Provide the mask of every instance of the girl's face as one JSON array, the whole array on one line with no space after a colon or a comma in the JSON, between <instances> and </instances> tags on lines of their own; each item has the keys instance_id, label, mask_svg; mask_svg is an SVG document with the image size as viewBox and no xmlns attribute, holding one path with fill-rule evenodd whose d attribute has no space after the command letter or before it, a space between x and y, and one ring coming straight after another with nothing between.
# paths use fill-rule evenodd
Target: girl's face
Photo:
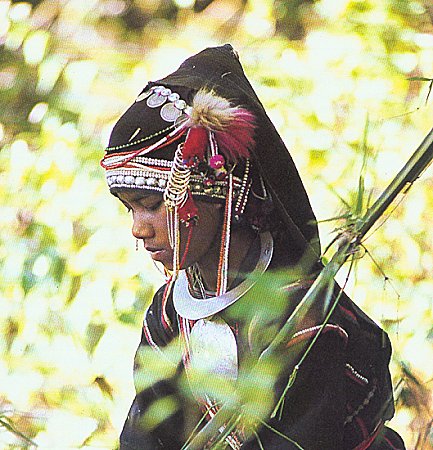
<instances>
[{"instance_id":1,"label":"girl's face","mask_svg":"<svg viewBox=\"0 0 433 450\"><path fill-rule=\"evenodd\" d=\"M167 214L162 195L125 189L120 191L116 195L132 214L133 220L132 233L135 238L143 241L144 248L149 252L153 260L161 262L168 270L173 270L173 250L170 245L167 222ZM201 261L208 263L210 259L216 256L217 261L221 238L219 230L222 219L222 205L200 201L196 201L199 214L198 223L193 228L192 235L187 255L182 268L185 268ZM182 259L190 229L181 224L181 234L180 257Z\"/></svg>"}]
</instances>

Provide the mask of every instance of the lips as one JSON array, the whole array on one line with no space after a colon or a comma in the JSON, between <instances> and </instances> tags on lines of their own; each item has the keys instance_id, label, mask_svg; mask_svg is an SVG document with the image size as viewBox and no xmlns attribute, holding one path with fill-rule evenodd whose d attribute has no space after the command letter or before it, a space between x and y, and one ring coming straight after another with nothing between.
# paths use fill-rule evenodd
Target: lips
<instances>
[{"instance_id":1,"label":"lips","mask_svg":"<svg viewBox=\"0 0 433 450\"><path fill-rule=\"evenodd\" d=\"M165 258L167 252L166 249L162 248L152 247L145 247L145 249L150 255L152 259L163 262L163 261Z\"/></svg>"},{"instance_id":2,"label":"lips","mask_svg":"<svg viewBox=\"0 0 433 450\"><path fill-rule=\"evenodd\" d=\"M152 253L164 250L162 248L152 247L145 247L145 250L150 253Z\"/></svg>"}]
</instances>

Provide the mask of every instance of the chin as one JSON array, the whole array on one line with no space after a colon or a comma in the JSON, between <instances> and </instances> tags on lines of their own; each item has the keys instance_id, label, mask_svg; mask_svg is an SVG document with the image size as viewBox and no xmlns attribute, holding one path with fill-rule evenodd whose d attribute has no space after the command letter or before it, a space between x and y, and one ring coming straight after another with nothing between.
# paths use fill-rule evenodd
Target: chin
<instances>
[{"instance_id":1,"label":"chin","mask_svg":"<svg viewBox=\"0 0 433 450\"><path fill-rule=\"evenodd\" d=\"M172 271L173 269L173 265L171 261L171 263L167 263L161 262L165 269L169 271Z\"/></svg>"},{"instance_id":2,"label":"chin","mask_svg":"<svg viewBox=\"0 0 433 450\"><path fill-rule=\"evenodd\" d=\"M171 260L170 262L166 261L159 261L164 267L166 269L170 271L170 272L173 271L173 261ZM188 269L187 268L192 266L193 265L192 263L188 263L188 261L186 261L180 268L180 270Z\"/></svg>"},{"instance_id":3,"label":"chin","mask_svg":"<svg viewBox=\"0 0 433 450\"><path fill-rule=\"evenodd\" d=\"M173 256L172 252L168 252L164 250L165 251L153 252L155 253L149 252L151 257L154 261L163 265L165 269L170 270L168 271L173 271ZM186 260L180 268L181 269L185 269L193 265L195 263L190 261L188 257L186 257ZM180 258L181 260L182 258L182 254Z\"/></svg>"}]
</instances>

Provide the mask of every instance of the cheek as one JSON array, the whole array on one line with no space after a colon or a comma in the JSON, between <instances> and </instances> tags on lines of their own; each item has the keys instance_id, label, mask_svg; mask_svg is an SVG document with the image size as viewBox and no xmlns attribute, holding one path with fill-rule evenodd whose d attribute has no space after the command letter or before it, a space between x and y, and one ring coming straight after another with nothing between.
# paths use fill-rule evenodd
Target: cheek
<instances>
[{"instance_id":1,"label":"cheek","mask_svg":"<svg viewBox=\"0 0 433 450\"><path fill-rule=\"evenodd\" d=\"M187 253L185 259L188 266L206 257L212 258L215 254L219 252L220 242L220 218L219 214L212 214L207 216L206 220L201 220L194 226L193 226L190 239L189 240L190 227L182 227L181 238L181 258L186 249Z\"/></svg>"},{"instance_id":2,"label":"cheek","mask_svg":"<svg viewBox=\"0 0 433 450\"><path fill-rule=\"evenodd\" d=\"M167 214L165 208L161 208L156 215L155 214L152 218L153 227L157 236L158 243L166 243L169 241L168 234L168 229Z\"/></svg>"}]
</instances>

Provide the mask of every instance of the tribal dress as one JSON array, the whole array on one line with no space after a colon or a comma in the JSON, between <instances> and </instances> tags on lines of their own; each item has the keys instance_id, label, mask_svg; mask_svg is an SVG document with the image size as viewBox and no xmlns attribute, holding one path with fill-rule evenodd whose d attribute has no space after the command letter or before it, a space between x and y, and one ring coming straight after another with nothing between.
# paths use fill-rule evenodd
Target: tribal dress
<instances>
[{"instance_id":1,"label":"tribal dress","mask_svg":"<svg viewBox=\"0 0 433 450\"><path fill-rule=\"evenodd\" d=\"M388 365L392 348L386 333L369 318L343 293L337 307L314 347L299 370L294 384L288 391L277 417L269 421L267 426L260 427L256 436L244 441L242 430L232 433L226 440L227 448L260 449L259 440L265 449L304 449L308 450L377 449L385 450L404 449L403 443L398 435L384 425L385 421L391 418L394 412L392 390ZM171 371L171 377L138 391L130 410L121 437L121 450L144 449L181 449L188 437L188 423L193 415L198 422L203 411L207 412L206 419L210 419L216 410L210 404L205 410L199 402L195 403L180 388L180 380L187 364L186 355L187 351L183 345L184 361ZM138 355L144 349L153 348L156 358L166 361L161 350L176 340L183 342L201 321L186 320L175 311L172 294L164 303L164 286L155 295L146 313ZM240 364L244 357L262 353L264 348L257 349L251 336L255 334L254 320L245 323L230 312L242 303L242 298L215 316L227 323L236 341L236 360ZM143 429L143 418L153 405L165 398L175 399L176 410L152 430ZM303 283L293 284L286 288L287 309L276 327L281 325L311 285L312 279ZM296 351L297 347L311 341L320 327L305 323L286 345L288 353ZM279 397L287 383L289 374L285 372L275 384L275 398ZM269 269L281 268L283 264L282 258L275 252ZM140 359L137 355L135 369L139 377L146 377L146 367L140 367ZM272 297L258 300L266 303L270 309L274 306ZM335 296L341 290L335 285Z\"/></svg>"}]
</instances>

